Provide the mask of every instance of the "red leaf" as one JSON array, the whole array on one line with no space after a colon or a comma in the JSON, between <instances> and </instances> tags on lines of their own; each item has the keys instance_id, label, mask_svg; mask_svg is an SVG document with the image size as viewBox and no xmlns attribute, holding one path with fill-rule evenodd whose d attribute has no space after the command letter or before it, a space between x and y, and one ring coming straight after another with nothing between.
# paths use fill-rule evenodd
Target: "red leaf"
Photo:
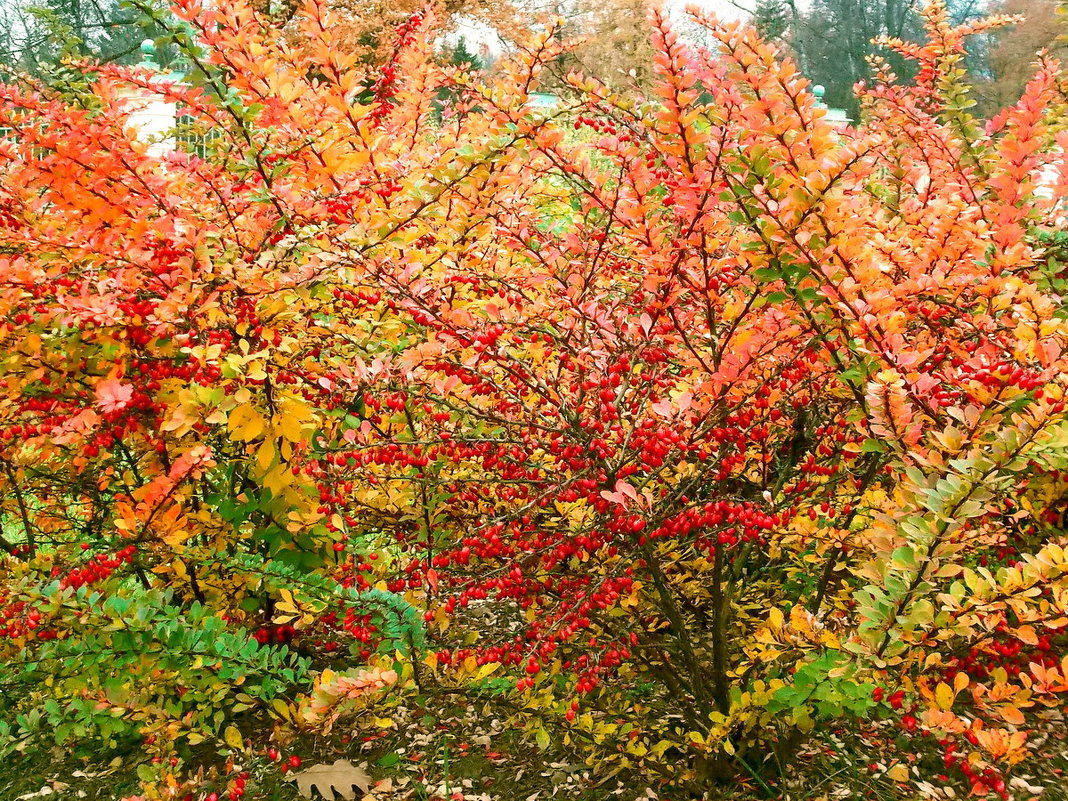
<instances>
[{"instance_id":1,"label":"red leaf","mask_svg":"<svg viewBox=\"0 0 1068 801\"><path fill-rule=\"evenodd\" d=\"M120 411L128 405L133 395L133 387L116 379L107 379L98 383L95 390L97 406L104 412Z\"/></svg>"}]
</instances>

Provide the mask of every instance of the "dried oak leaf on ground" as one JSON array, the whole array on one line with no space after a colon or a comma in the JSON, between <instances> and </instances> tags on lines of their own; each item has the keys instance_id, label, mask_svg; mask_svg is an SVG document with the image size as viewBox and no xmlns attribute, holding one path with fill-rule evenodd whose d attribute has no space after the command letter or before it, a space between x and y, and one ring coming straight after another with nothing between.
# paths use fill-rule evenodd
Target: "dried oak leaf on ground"
<instances>
[{"instance_id":1,"label":"dried oak leaf on ground","mask_svg":"<svg viewBox=\"0 0 1068 801\"><path fill-rule=\"evenodd\" d=\"M356 798L354 787L359 789L362 794L368 792L373 782L372 778L361 768L353 765L348 760L338 759L331 765L316 765L298 773L291 774L288 779L296 782L299 791L304 798L312 799L313 789L317 789L324 800L333 801L338 797L350 801Z\"/></svg>"}]
</instances>

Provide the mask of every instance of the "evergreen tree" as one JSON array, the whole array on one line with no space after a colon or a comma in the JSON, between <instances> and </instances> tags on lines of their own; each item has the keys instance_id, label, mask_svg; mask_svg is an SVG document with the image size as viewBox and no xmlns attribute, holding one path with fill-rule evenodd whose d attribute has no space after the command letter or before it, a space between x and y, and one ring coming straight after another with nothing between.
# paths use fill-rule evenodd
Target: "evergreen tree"
<instances>
[{"instance_id":1,"label":"evergreen tree","mask_svg":"<svg viewBox=\"0 0 1068 801\"><path fill-rule=\"evenodd\" d=\"M140 60L139 44L146 38L163 39L167 32L152 18L164 12L150 15L143 12L151 7L139 8L122 0L0 0L0 68L6 72L30 74L49 83L61 83L74 76L64 65L64 61L86 59L100 62L134 64ZM164 45L158 49L158 59L165 67L175 55L174 49Z\"/></svg>"},{"instance_id":2,"label":"evergreen tree","mask_svg":"<svg viewBox=\"0 0 1068 801\"><path fill-rule=\"evenodd\" d=\"M477 70L485 69L485 65L479 56L468 49L465 36L460 35L447 56L447 62L454 66Z\"/></svg>"},{"instance_id":3,"label":"evergreen tree","mask_svg":"<svg viewBox=\"0 0 1068 801\"><path fill-rule=\"evenodd\" d=\"M789 29L791 20L791 10L786 0L758 0L753 16L753 24L764 39L768 41L774 41L783 37Z\"/></svg>"},{"instance_id":4,"label":"evergreen tree","mask_svg":"<svg viewBox=\"0 0 1068 801\"><path fill-rule=\"evenodd\" d=\"M800 13L790 42L804 72L813 82L826 86L825 98L828 105L845 108L855 119L860 110L854 92L855 84L870 77L868 56L877 52L886 57L900 77L907 78L911 68L904 60L877 47L872 40L884 35L920 42L923 37L922 23L918 14L919 0L816 0L806 12Z\"/></svg>"}]
</instances>

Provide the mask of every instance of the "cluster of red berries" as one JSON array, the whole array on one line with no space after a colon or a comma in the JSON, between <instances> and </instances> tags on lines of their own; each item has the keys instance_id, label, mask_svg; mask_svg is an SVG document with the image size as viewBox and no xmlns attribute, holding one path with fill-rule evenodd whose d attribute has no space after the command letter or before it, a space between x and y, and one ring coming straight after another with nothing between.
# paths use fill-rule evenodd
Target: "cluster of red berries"
<instances>
[{"instance_id":1,"label":"cluster of red berries","mask_svg":"<svg viewBox=\"0 0 1068 801\"><path fill-rule=\"evenodd\" d=\"M354 309L363 309L369 306L376 306L382 301L382 292L378 289L364 289L348 290L341 288L334 288L332 291L332 296L339 301L339 306L347 306Z\"/></svg>"},{"instance_id":2,"label":"cluster of red berries","mask_svg":"<svg viewBox=\"0 0 1068 801\"><path fill-rule=\"evenodd\" d=\"M957 745L951 738L945 738L938 741L943 750L943 765L947 771L954 767L958 768L968 781L972 788L972 794L981 797L992 790L1004 799L1008 798L1003 776L992 766L977 772L966 759L961 760L957 753ZM883 687L876 687L872 694L873 700L881 703L884 699L894 710L901 711L905 706L905 691L898 690L886 697ZM901 716L900 725L906 733L913 734L920 730L919 720L910 711ZM979 744L975 732L970 730L964 736L973 747ZM947 672L947 680L951 683L956 671ZM939 778L943 781L949 781L949 777L944 775ZM920 732L926 736L930 733L925 730Z\"/></svg>"},{"instance_id":3,"label":"cluster of red berries","mask_svg":"<svg viewBox=\"0 0 1068 801\"><path fill-rule=\"evenodd\" d=\"M872 693L872 698L877 704L885 700L894 711L901 711L905 705L905 694L903 690L898 690L886 697L884 688L880 687L876 687ZM911 734L917 731L919 722L912 712L908 712L901 717L900 724L902 729ZM912 711L916 711L914 707Z\"/></svg>"},{"instance_id":4,"label":"cluster of red berries","mask_svg":"<svg viewBox=\"0 0 1068 801\"><path fill-rule=\"evenodd\" d=\"M438 447L427 449L420 445L408 445L401 443L392 443L368 449L340 450L326 455L323 460L327 464L338 466L354 466L374 464L418 467L425 467L443 450ZM320 501L325 505L329 503L340 505L345 500L342 496L331 493L330 489L323 487L320 491Z\"/></svg>"},{"instance_id":5,"label":"cluster of red berries","mask_svg":"<svg viewBox=\"0 0 1068 801\"><path fill-rule=\"evenodd\" d=\"M77 588L99 583L109 578L115 570L126 564L131 564L137 551L136 546L129 545L112 554L99 553L91 557L85 564L70 568L66 572L58 565L51 568L51 576L59 579L59 587L64 588ZM41 611L22 600L8 602L0 610L0 638L32 637L38 640L57 639L58 633L54 630L42 627L47 624ZM89 550L89 543L82 543L82 549Z\"/></svg>"},{"instance_id":6,"label":"cluster of red berries","mask_svg":"<svg viewBox=\"0 0 1068 801\"><path fill-rule=\"evenodd\" d=\"M763 533L777 526L781 521L779 514L767 514L754 503L719 500L696 504L667 520L658 528L649 534L649 539L686 537L695 532L700 532L694 540L696 548L709 553L717 546L732 546L742 541L759 541ZM707 534L709 529L718 530Z\"/></svg>"},{"instance_id":7,"label":"cluster of red berries","mask_svg":"<svg viewBox=\"0 0 1068 801\"><path fill-rule=\"evenodd\" d=\"M1058 665L1066 643L1064 636L1068 631L1068 626L1062 626L1037 636L1037 641L1032 644L1025 643L1012 634L1011 630L1003 624L997 628L996 636L981 648L972 648L966 655L953 659L946 672L947 679L951 681L957 672L962 672L979 681L985 681L996 668L1003 668L1009 676L1029 675L1032 662L1047 668Z\"/></svg>"},{"instance_id":8,"label":"cluster of red berries","mask_svg":"<svg viewBox=\"0 0 1068 801\"><path fill-rule=\"evenodd\" d=\"M398 74L398 62L394 59L380 67L380 76L371 89L374 99L374 109L366 116L371 125L378 125L388 117L392 108L391 99L396 90ZM398 54L409 48L414 41L423 22L421 13L414 13L396 28L394 54Z\"/></svg>"},{"instance_id":9,"label":"cluster of red berries","mask_svg":"<svg viewBox=\"0 0 1068 801\"><path fill-rule=\"evenodd\" d=\"M943 763L947 772L956 766L971 786L971 794L977 797L985 797L991 790L1007 801L1009 797L1004 777L995 767L989 766L977 771L966 758L961 760L957 754L957 744L948 738L944 738L938 742L944 748ZM969 730L965 735L965 739L974 746L978 745L978 739L973 731Z\"/></svg>"},{"instance_id":10,"label":"cluster of red berries","mask_svg":"<svg viewBox=\"0 0 1068 801\"><path fill-rule=\"evenodd\" d=\"M241 772L236 777L231 788L222 795L214 790L203 797L203 801L223 801L224 798L228 801L239 801L246 793L245 786L249 776L249 772Z\"/></svg>"},{"instance_id":11,"label":"cluster of red berries","mask_svg":"<svg viewBox=\"0 0 1068 801\"><path fill-rule=\"evenodd\" d=\"M136 545L128 545L113 554L97 553L84 566L72 568L60 580L60 587L71 587L75 588L100 582L109 578L113 571L123 565L132 563L137 551ZM53 576L57 577L63 574L58 566L52 569ZM87 550L90 546L83 542L82 549Z\"/></svg>"},{"instance_id":12,"label":"cluster of red berries","mask_svg":"<svg viewBox=\"0 0 1068 801\"><path fill-rule=\"evenodd\" d=\"M363 646L360 651L360 657L367 660L380 641L378 626L373 623L373 615L369 613L358 613L352 608L347 606L345 601L339 601L339 606L344 608L343 616L337 612L331 612L324 615L319 619L318 624L323 630L328 632L345 631ZM337 641L329 637L324 637L316 640L312 643L321 647L329 653L335 651L338 647Z\"/></svg>"},{"instance_id":13,"label":"cluster of red berries","mask_svg":"<svg viewBox=\"0 0 1068 801\"><path fill-rule=\"evenodd\" d=\"M273 762L281 762L279 768L282 773L286 773L291 769L296 769L300 767L302 763L301 758L296 755L292 755L285 759L276 747L267 748L267 756Z\"/></svg>"},{"instance_id":14,"label":"cluster of red berries","mask_svg":"<svg viewBox=\"0 0 1068 801\"><path fill-rule=\"evenodd\" d=\"M155 277L163 277L174 271L175 267L179 261L189 255L186 250L176 247L172 241L164 239L159 241L153 249L151 262L149 268Z\"/></svg>"},{"instance_id":15,"label":"cluster of red berries","mask_svg":"<svg viewBox=\"0 0 1068 801\"><path fill-rule=\"evenodd\" d=\"M996 390L1010 386L1027 391L1037 389L1043 386L1046 382L1037 372L1026 369L1008 361L1000 361L987 365L977 366L966 372L963 368L959 380L963 381L970 380L975 381L990 389Z\"/></svg>"},{"instance_id":16,"label":"cluster of red berries","mask_svg":"<svg viewBox=\"0 0 1068 801\"><path fill-rule=\"evenodd\" d=\"M511 641L473 649L439 650L436 655L441 664L461 663L468 658L474 658L479 665L494 662L506 665L522 666L526 676L519 679L516 686L520 690L531 688L542 669L563 646L576 645L581 652L562 661L563 668L577 673L576 689L580 693L589 693L599 685L603 674L618 669L631 655L631 649L639 643L638 633L630 632L622 640L603 642L596 635L574 643L577 634L591 627L590 614L594 609L602 609L616 603L633 590L633 579L627 576L609 578L593 592L580 589L581 581L571 584L560 576L555 584L548 578L542 586L546 589L554 589L565 599L559 620L566 621L561 627L558 621L532 621L523 633L515 635ZM457 607L457 599L454 595L446 603L446 609L451 612ZM520 607L529 605L529 597L521 597ZM588 584L588 577L580 577Z\"/></svg>"},{"instance_id":17,"label":"cluster of red berries","mask_svg":"<svg viewBox=\"0 0 1068 801\"><path fill-rule=\"evenodd\" d=\"M615 122L609 118L605 117L595 117L584 114L581 114L576 117L574 125L575 130L579 130L585 127L599 133L610 135L614 135L618 133L618 128Z\"/></svg>"},{"instance_id":18,"label":"cluster of red berries","mask_svg":"<svg viewBox=\"0 0 1068 801\"><path fill-rule=\"evenodd\" d=\"M22 226L19 219L13 212L14 204L10 202L5 202L0 205L0 228L13 230Z\"/></svg>"},{"instance_id":19,"label":"cluster of red berries","mask_svg":"<svg viewBox=\"0 0 1068 801\"><path fill-rule=\"evenodd\" d=\"M880 687L875 687L872 693L873 700L878 703L885 699L893 709L898 710L902 709L904 702L905 694L903 690L896 691L887 697L884 688Z\"/></svg>"},{"instance_id":20,"label":"cluster of red berries","mask_svg":"<svg viewBox=\"0 0 1068 801\"><path fill-rule=\"evenodd\" d=\"M286 624L282 625L271 625L260 627L252 636L255 641L261 645L275 644L276 645L290 645L296 637L298 633L292 625Z\"/></svg>"},{"instance_id":21,"label":"cluster of red berries","mask_svg":"<svg viewBox=\"0 0 1068 801\"><path fill-rule=\"evenodd\" d=\"M340 193L324 200L323 205L326 219L333 224L341 225L352 222L352 209L360 202L366 202L368 194L363 188ZM341 290L335 289L334 296L339 297Z\"/></svg>"},{"instance_id":22,"label":"cluster of red berries","mask_svg":"<svg viewBox=\"0 0 1068 801\"><path fill-rule=\"evenodd\" d=\"M50 639L55 639L57 635L55 631L39 628L42 623L42 615L40 611L31 607L24 601L12 601L0 609L0 638L15 638L25 636L43 640Z\"/></svg>"}]
</instances>

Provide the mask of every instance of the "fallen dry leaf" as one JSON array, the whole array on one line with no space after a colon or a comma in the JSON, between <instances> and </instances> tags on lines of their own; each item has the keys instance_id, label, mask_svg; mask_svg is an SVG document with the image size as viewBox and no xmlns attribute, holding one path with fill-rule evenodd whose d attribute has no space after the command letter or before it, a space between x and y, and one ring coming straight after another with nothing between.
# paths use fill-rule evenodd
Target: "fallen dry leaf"
<instances>
[{"instance_id":1,"label":"fallen dry leaf","mask_svg":"<svg viewBox=\"0 0 1068 801\"><path fill-rule=\"evenodd\" d=\"M362 768L352 765L348 760L338 759L331 765L317 765L300 772L292 774L287 778L296 782L299 791L304 798L312 799L313 789L317 789L321 796L328 801L333 801L338 797L350 801L354 801L356 794L354 787L359 789L361 795L367 793L373 783L372 779Z\"/></svg>"}]
</instances>

